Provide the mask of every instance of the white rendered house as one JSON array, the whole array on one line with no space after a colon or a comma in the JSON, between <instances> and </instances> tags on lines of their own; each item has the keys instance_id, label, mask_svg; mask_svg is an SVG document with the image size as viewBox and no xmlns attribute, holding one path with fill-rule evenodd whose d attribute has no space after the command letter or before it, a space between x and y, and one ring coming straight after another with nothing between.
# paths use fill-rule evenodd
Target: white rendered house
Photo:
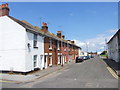
<instances>
[{"instance_id":1,"label":"white rendered house","mask_svg":"<svg viewBox=\"0 0 120 90\"><path fill-rule=\"evenodd\" d=\"M116 33L109 41L107 44L108 46L108 58L116 61L116 62L120 62L120 28Z\"/></svg>"},{"instance_id":2,"label":"white rendered house","mask_svg":"<svg viewBox=\"0 0 120 90\"><path fill-rule=\"evenodd\" d=\"M44 68L44 36L34 28L29 24L28 24L23 21L18 20L10 16L9 15L8 11L9 11L7 4L4 4L0 10L0 13L1 11L3 15L0 16L0 71L11 71L24 72L28 72L33 70L37 68L42 69Z\"/></svg>"}]
</instances>

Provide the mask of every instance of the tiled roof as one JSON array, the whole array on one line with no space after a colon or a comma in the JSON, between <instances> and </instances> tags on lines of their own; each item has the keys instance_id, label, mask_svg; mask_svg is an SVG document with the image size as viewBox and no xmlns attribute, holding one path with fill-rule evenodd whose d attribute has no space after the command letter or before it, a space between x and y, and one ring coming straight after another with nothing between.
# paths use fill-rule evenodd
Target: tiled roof
<instances>
[{"instance_id":1,"label":"tiled roof","mask_svg":"<svg viewBox=\"0 0 120 90\"><path fill-rule=\"evenodd\" d=\"M59 38L54 34L49 32L45 32L41 30L42 29L36 26L34 26L24 20L21 21L13 17L9 16L8 17L10 18L25 28L30 31L38 33L44 36L50 37L57 40L70 44L80 48L80 47L75 44L72 43L67 41L68 40L61 39L63 38Z\"/></svg>"}]
</instances>

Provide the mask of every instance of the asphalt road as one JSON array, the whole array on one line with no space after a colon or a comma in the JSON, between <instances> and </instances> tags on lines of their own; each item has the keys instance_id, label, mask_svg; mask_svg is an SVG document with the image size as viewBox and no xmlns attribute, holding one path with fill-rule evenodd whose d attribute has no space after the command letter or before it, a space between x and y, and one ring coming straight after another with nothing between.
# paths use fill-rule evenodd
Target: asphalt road
<instances>
[{"instance_id":1,"label":"asphalt road","mask_svg":"<svg viewBox=\"0 0 120 90\"><path fill-rule=\"evenodd\" d=\"M81 63L75 63L68 66L68 68L61 70L57 72L51 74L43 78L39 79L34 82L24 83L19 84L13 83L3 82L3 88L9 88L7 87L14 88L12 87L19 88L118 88L118 80L115 78L114 78L112 74L108 71L107 66L100 58L97 57L89 60L87 60Z\"/></svg>"}]
</instances>

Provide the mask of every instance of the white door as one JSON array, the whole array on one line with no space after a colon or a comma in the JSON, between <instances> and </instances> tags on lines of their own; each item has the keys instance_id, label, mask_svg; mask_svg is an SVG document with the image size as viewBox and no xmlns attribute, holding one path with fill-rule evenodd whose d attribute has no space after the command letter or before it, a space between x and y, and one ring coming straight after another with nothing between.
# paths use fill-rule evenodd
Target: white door
<instances>
[{"instance_id":1,"label":"white door","mask_svg":"<svg viewBox=\"0 0 120 90\"><path fill-rule=\"evenodd\" d=\"M58 56L58 64L60 64L60 56Z\"/></svg>"},{"instance_id":2,"label":"white door","mask_svg":"<svg viewBox=\"0 0 120 90\"><path fill-rule=\"evenodd\" d=\"M52 55L50 55L49 58L50 58L50 62L49 66L52 66Z\"/></svg>"},{"instance_id":3,"label":"white door","mask_svg":"<svg viewBox=\"0 0 120 90\"><path fill-rule=\"evenodd\" d=\"M43 67L42 63L43 59L43 55L40 55L40 63L39 61L40 65L40 68L42 71Z\"/></svg>"},{"instance_id":4,"label":"white door","mask_svg":"<svg viewBox=\"0 0 120 90\"><path fill-rule=\"evenodd\" d=\"M64 55L62 56L63 60L63 65L65 61L64 59Z\"/></svg>"},{"instance_id":5,"label":"white door","mask_svg":"<svg viewBox=\"0 0 120 90\"><path fill-rule=\"evenodd\" d=\"M44 64L45 70L47 68L48 64L48 56L46 54L44 60Z\"/></svg>"}]
</instances>

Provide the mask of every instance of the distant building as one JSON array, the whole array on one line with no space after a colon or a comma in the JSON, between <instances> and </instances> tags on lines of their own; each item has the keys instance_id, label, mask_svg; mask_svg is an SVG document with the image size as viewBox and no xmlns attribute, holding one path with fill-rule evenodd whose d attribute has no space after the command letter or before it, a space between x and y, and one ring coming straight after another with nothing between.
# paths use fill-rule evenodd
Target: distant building
<instances>
[{"instance_id":1,"label":"distant building","mask_svg":"<svg viewBox=\"0 0 120 90\"><path fill-rule=\"evenodd\" d=\"M116 62L120 62L120 28L116 33L109 41L107 44L108 46L108 58L111 59L115 60Z\"/></svg>"},{"instance_id":2,"label":"distant building","mask_svg":"<svg viewBox=\"0 0 120 90\"><path fill-rule=\"evenodd\" d=\"M88 52L88 55L91 57L95 57L97 54L97 52Z\"/></svg>"}]
</instances>

